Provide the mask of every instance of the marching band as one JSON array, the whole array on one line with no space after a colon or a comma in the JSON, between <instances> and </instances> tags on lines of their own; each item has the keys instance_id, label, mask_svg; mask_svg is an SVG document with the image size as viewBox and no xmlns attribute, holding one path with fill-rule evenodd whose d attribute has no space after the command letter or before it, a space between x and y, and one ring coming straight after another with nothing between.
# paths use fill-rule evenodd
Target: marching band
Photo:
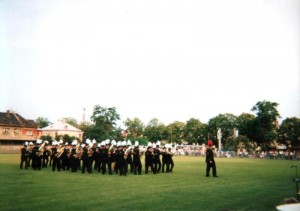
<instances>
[{"instance_id":1,"label":"marching band","mask_svg":"<svg viewBox=\"0 0 300 211\"><path fill-rule=\"evenodd\" d=\"M23 169L23 165L25 165L25 169L31 168L35 170L40 170L48 167L48 163L52 167L52 171L69 171L73 173L81 171L84 175L86 171L90 174L95 171L104 175L107 173L110 175L116 174L122 176L126 176L128 172L129 172L135 175L142 175L142 164L141 159L144 155L145 163L145 174L151 172L154 174L161 173L169 173L173 171L174 163L172 158L171 145L167 144L162 148L159 141L155 143L148 143L147 147L140 146L138 141L135 141L133 146L130 140L126 141L105 140L100 143L87 139L86 143L79 143L75 139L71 144L65 143L61 140L52 142L52 147L48 146L50 142L37 140L35 145L31 142L25 142L24 146L21 149L21 156L20 169Z\"/></svg>"}]
</instances>

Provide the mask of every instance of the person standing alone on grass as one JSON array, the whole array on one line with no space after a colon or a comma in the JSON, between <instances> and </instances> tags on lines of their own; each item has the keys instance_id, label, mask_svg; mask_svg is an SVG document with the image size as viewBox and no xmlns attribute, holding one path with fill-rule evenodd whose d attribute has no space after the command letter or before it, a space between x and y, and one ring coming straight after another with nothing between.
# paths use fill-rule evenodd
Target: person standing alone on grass
<instances>
[{"instance_id":1,"label":"person standing alone on grass","mask_svg":"<svg viewBox=\"0 0 300 211\"><path fill-rule=\"evenodd\" d=\"M206 170L206 177L209 177L210 175L210 170L212 167L213 177L217 177L216 166L214 159L214 155L212 147L213 147L213 143L210 139L208 142L208 149L206 151L206 161L207 165Z\"/></svg>"}]
</instances>

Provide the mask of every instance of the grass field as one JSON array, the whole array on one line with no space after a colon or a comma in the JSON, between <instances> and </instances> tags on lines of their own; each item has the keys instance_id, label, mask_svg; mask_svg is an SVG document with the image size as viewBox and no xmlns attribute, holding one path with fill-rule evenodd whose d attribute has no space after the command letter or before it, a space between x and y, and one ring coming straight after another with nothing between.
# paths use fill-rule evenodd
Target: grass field
<instances>
[{"instance_id":1,"label":"grass field","mask_svg":"<svg viewBox=\"0 0 300 211\"><path fill-rule=\"evenodd\" d=\"M96 172L88 174L65 172L52 172L49 167L40 171L28 170L19 170L19 163L20 155L14 155L0 154L0 210L275 210L276 206L283 203L285 197L295 197L296 187L292 180L295 176L295 170L289 167L297 161L245 159L233 158L228 159L224 158L216 159L218 178L205 177L205 163L203 157L174 157L175 166L174 173L165 174L161 173L156 175L150 174L136 175L128 174L125 178L117 175L103 175Z\"/></svg>"}]
</instances>

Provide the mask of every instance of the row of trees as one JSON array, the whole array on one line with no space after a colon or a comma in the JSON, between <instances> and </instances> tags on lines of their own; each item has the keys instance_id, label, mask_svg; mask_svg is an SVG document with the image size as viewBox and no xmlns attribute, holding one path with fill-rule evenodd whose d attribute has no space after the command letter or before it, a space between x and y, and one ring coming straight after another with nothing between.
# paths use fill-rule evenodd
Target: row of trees
<instances>
[{"instance_id":1,"label":"row of trees","mask_svg":"<svg viewBox=\"0 0 300 211\"><path fill-rule=\"evenodd\" d=\"M106 138L120 140L124 138L124 131L125 131L127 139L136 140L143 144L159 140L164 140L169 143L185 143L189 144L196 143L201 144L206 143L209 138L217 144L217 131L220 127L222 134L222 143L225 148L235 150L243 144L244 147L255 146L268 146L275 141L280 144L290 145L297 148L300 144L300 119L296 117L286 118L279 124L280 115L277 109L278 103L266 101L258 101L251 110L255 114L247 113L242 113L239 117L229 113L221 114L210 119L206 124L195 118L192 118L185 122L176 121L168 125L166 125L157 119L153 119L146 125L137 117L132 119L128 118L123 122L125 127L124 129L117 126L117 121L120 120L120 116L117 112L115 107L106 108L99 105L95 105L91 119L92 123L84 123L78 124L76 120L72 118L63 118L66 122L83 130L86 138L94 139L101 141L107 139ZM44 123L45 118L38 118L36 122L40 125L39 121Z\"/></svg>"}]
</instances>

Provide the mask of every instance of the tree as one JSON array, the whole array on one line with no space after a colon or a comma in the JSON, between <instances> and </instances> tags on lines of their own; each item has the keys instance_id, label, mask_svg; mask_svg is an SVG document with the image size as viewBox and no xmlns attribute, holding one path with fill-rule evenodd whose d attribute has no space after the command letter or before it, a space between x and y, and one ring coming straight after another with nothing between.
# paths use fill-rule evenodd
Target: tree
<instances>
[{"instance_id":1,"label":"tree","mask_svg":"<svg viewBox=\"0 0 300 211\"><path fill-rule=\"evenodd\" d=\"M101 105L95 105L93 113L91 117L91 121L95 124L93 124L86 129L86 137L92 139L96 139L97 141L101 141L107 139L113 139L116 134L116 131L120 131L116 128L116 121L120 119L120 115L116 112L116 108L114 107L109 108L103 107L99 106Z\"/></svg>"},{"instance_id":2,"label":"tree","mask_svg":"<svg viewBox=\"0 0 300 211\"><path fill-rule=\"evenodd\" d=\"M206 142L205 129L205 125L202 123L197 119L191 118L191 119L187 121L183 128L183 138L189 142L190 144L193 143L197 143L201 144Z\"/></svg>"},{"instance_id":3,"label":"tree","mask_svg":"<svg viewBox=\"0 0 300 211\"><path fill-rule=\"evenodd\" d=\"M36 124L38 128L42 128L46 127L50 125L50 121L46 118L42 117L38 117L35 121Z\"/></svg>"},{"instance_id":4,"label":"tree","mask_svg":"<svg viewBox=\"0 0 300 211\"><path fill-rule=\"evenodd\" d=\"M184 141L183 138L183 129L185 125L185 123L177 121L176 121L172 123L167 126L167 131L171 132L170 133L170 143L182 143Z\"/></svg>"},{"instance_id":5,"label":"tree","mask_svg":"<svg viewBox=\"0 0 300 211\"><path fill-rule=\"evenodd\" d=\"M144 125L140 119L136 117L132 120L128 118L124 121L124 125L128 128L127 129L129 132L128 138L130 139L131 138L135 139L139 137L143 134L144 129Z\"/></svg>"},{"instance_id":6,"label":"tree","mask_svg":"<svg viewBox=\"0 0 300 211\"><path fill-rule=\"evenodd\" d=\"M300 145L300 119L296 117L290 117L292 118L287 118L284 120L282 122L278 130L278 141L279 143L288 144L286 145L291 144L291 146L295 147L299 147Z\"/></svg>"},{"instance_id":7,"label":"tree","mask_svg":"<svg viewBox=\"0 0 300 211\"><path fill-rule=\"evenodd\" d=\"M209 120L207 127L207 130L209 134L209 136L208 138L213 140L215 144L216 142L217 144L217 132L218 128L221 128L222 138L221 142L222 142L224 146L228 146L227 145L228 138L233 136L234 135L233 133L234 129L236 126L236 118L238 118L234 115L229 113L224 113L226 114L220 114L217 116Z\"/></svg>"},{"instance_id":8,"label":"tree","mask_svg":"<svg viewBox=\"0 0 300 211\"><path fill-rule=\"evenodd\" d=\"M252 131L251 138L258 144L268 144L272 141L276 139L277 136L276 131L277 127L278 129L278 118L280 118L279 111L278 113L277 107L279 104L275 102L263 101L259 101L251 110L254 112L256 112L256 116L252 123Z\"/></svg>"},{"instance_id":9,"label":"tree","mask_svg":"<svg viewBox=\"0 0 300 211\"><path fill-rule=\"evenodd\" d=\"M44 141L48 141L50 144L53 140L53 138L49 135L45 136L41 136L41 138L40 139Z\"/></svg>"},{"instance_id":10,"label":"tree","mask_svg":"<svg viewBox=\"0 0 300 211\"><path fill-rule=\"evenodd\" d=\"M243 113L237 117L236 120L236 128L238 129L239 133L239 135L247 136L248 138L251 137L252 131L252 124L255 118L256 117L252 114L247 113Z\"/></svg>"},{"instance_id":11,"label":"tree","mask_svg":"<svg viewBox=\"0 0 300 211\"><path fill-rule=\"evenodd\" d=\"M79 125L78 124L77 120L75 118L69 117L67 118L65 117L61 119L64 121L64 122L69 124L77 128L78 128Z\"/></svg>"},{"instance_id":12,"label":"tree","mask_svg":"<svg viewBox=\"0 0 300 211\"><path fill-rule=\"evenodd\" d=\"M157 119L155 118L151 120L150 120L148 124L147 125L144 130L144 134L150 142L156 142L156 141L164 139L165 129L165 125Z\"/></svg>"}]
</instances>

